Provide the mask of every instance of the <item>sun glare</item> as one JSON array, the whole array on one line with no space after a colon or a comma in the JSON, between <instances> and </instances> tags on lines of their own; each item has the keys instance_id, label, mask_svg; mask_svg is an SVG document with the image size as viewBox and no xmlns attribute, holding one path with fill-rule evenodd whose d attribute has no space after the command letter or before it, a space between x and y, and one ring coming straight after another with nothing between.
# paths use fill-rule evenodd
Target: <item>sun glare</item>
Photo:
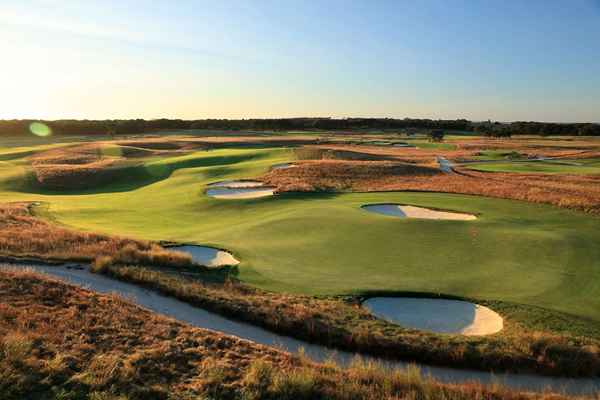
<instances>
[{"instance_id":1,"label":"sun glare","mask_svg":"<svg viewBox=\"0 0 600 400\"><path fill-rule=\"evenodd\" d=\"M39 122L34 122L29 125L30 132L37 136L44 137L51 136L52 132L51 128L47 125L43 123Z\"/></svg>"}]
</instances>

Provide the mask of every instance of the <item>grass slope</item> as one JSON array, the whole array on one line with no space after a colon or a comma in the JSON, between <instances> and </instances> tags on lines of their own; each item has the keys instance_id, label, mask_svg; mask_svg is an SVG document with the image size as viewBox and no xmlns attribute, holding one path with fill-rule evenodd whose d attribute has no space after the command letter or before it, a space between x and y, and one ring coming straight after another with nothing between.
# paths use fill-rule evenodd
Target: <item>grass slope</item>
<instances>
[{"instance_id":1,"label":"grass slope","mask_svg":"<svg viewBox=\"0 0 600 400\"><path fill-rule=\"evenodd\" d=\"M14 182L22 165L11 161L0 164L0 201L34 200L50 202L50 213L58 222L81 229L155 240L173 240L210 244L229 249L242 261L239 277L244 281L266 289L314 294L337 294L381 290L431 292L536 305L600 321L600 233L597 217L551 207L512 201L457 195L426 193L285 194L277 197L251 200L214 200L202 194L206 184L217 180L258 176L273 164L289 160L292 156L289 150L282 149L201 151L183 156L148 161L136 177L153 176L140 185L127 174L94 191L61 193L39 191L34 188L18 189ZM404 220L368 213L359 208L364 203L398 202L475 213L481 218L473 222Z\"/></svg>"},{"instance_id":2,"label":"grass slope","mask_svg":"<svg viewBox=\"0 0 600 400\"><path fill-rule=\"evenodd\" d=\"M487 172L502 172L525 173L565 174L600 174L600 159L585 159L583 160L577 160L521 162L516 163L504 162L475 163L465 166L470 169Z\"/></svg>"}]
</instances>

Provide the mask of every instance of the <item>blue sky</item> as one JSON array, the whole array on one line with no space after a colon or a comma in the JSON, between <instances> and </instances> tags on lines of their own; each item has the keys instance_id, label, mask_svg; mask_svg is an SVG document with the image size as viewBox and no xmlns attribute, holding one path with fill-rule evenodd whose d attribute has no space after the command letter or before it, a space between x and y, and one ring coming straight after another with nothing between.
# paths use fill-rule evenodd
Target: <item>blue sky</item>
<instances>
[{"instance_id":1,"label":"blue sky","mask_svg":"<svg viewBox=\"0 0 600 400\"><path fill-rule=\"evenodd\" d=\"M237 117L350 116L454 118L506 120L600 121L600 0L526 1L324 1L154 1L4 0L0 6L0 53L3 59L0 80L0 118L182 118Z\"/></svg>"}]
</instances>

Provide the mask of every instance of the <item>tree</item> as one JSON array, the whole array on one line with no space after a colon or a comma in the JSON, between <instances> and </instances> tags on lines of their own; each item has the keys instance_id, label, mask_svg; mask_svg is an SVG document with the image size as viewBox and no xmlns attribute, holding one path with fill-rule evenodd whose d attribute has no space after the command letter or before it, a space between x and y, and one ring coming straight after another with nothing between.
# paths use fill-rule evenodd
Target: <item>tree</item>
<instances>
[{"instance_id":1,"label":"tree","mask_svg":"<svg viewBox=\"0 0 600 400\"><path fill-rule=\"evenodd\" d=\"M442 142L444 138L445 134L443 130L432 130L429 135L430 137L430 141L435 142Z\"/></svg>"}]
</instances>

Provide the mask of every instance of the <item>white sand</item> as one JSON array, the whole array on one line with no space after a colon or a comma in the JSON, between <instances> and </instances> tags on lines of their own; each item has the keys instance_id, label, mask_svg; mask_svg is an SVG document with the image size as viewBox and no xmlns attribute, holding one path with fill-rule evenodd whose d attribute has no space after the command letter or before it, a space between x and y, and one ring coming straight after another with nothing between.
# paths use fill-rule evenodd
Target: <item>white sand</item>
<instances>
[{"instance_id":1,"label":"white sand","mask_svg":"<svg viewBox=\"0 0 600 400\"><path fill-rule=\"evenodd\" d=\"M207 187L216 187L237 188L252 188L257 187L264 186L264 182L249 180L224 180L226 181L221 181L213 183L207 185Z\"/></svg>"},{"instance_id":2,"label":"white sand","mask_svg":"<svg viewBox=\"0 0 600 400\"><path fill-rule=\"evenodd\" d=\"M217 199L244 199L265 197L274 195L276 189L272 187L247 187L237 188L221 187L223 188L208 189L206 192L207 195Z\"/></svg>"},{"instance_id":3,"label":"white sand","mask_svg":"<svg viewBox=\"0 0 600 400\"><path fill-rule=\"evenodd\" d=\"M482 335L487 335L499 332L503 327L503 320L501 316L487 307L463 301L425 298L378 297L369 299L362 304L375 315L389 321L403 326L431 332L442 333L460 334L469 336Z\"/></svg>"},{"instance_id":4,"label":"white sand","mask_svg":"<svg viewBox=\"0 0 600 400\"><path fill-rule=\"evenodd\" d=\"M407 205L389 204L376 204L372 205L366 205L361 207L368 211L390 216L405 218L431 219L438 220L474 220L478 218L474 215L454 212L442 211Z\"/></svg>"},{"instance_id":5,"label":"white sand","mask_svg":"<svg viewBox=\"0 0 600 400\"><path fill-rule=\"evenodd\" d=\"M279 163L281 164L276 164L272 165L271 169L273 170L286 169L295 167L297 166L291 163Z\"/></svg>"},{"instance_id":6,"label":"white sand","mask_svg":"<svg viewBox=\"0 0 600 400\"><path fill-rule=\"evenodd\" d=\"M171 247L169 249L187 253L191 255L194 262L209 267L216 267L228 265L237 265L240 263L231 253L214 248L205 246L187 245Z\"/></svg>"}]
</instances>

